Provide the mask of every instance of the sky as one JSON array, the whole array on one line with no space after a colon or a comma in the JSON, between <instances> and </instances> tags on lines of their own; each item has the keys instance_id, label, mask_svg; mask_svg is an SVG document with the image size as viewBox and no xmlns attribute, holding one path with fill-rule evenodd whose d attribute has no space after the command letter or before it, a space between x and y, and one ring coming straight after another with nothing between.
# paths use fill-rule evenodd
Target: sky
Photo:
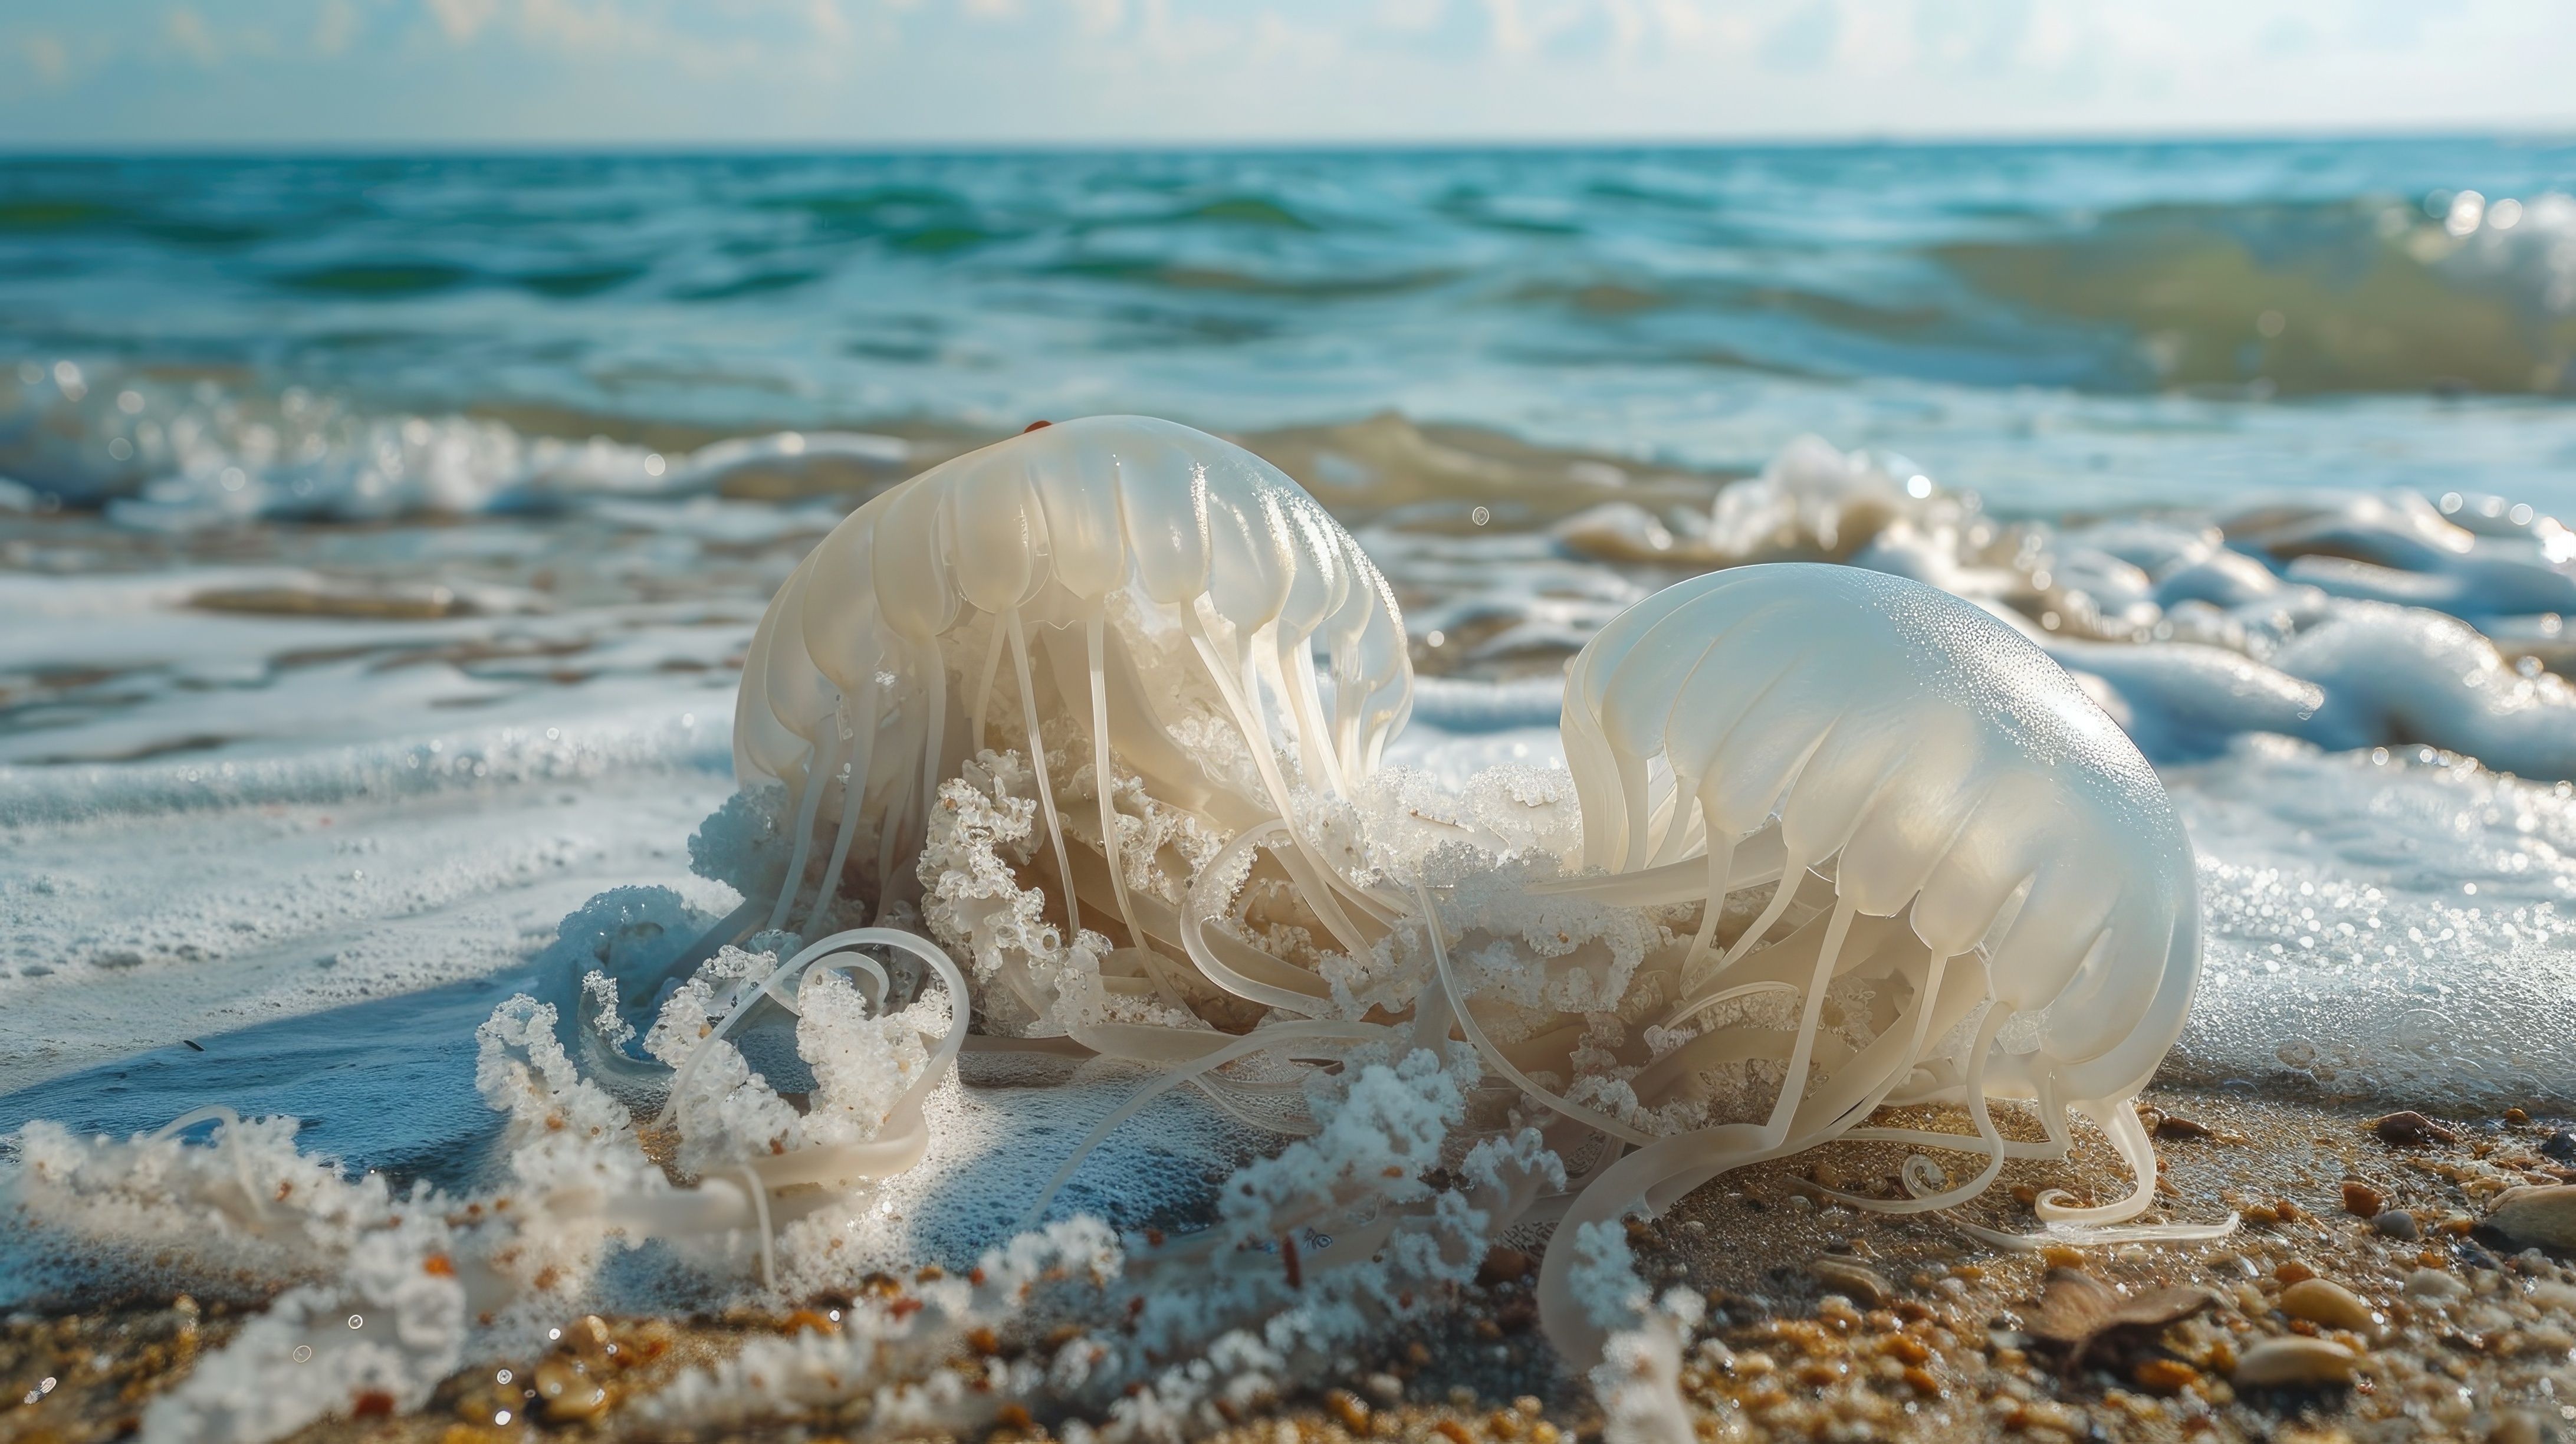
<instances>
[{"instance_id":1,"label":"sky","mask_svg":"<svg viewBox=\"0 0 2576 1444\"><path fill-rule=\"evenodd\" d=\"M189 0L13 0L0 10L0 150L545 146L846 147L1781 139L2576 130L2576 4L2565 0Z\"/></svg>"}]
</instances>

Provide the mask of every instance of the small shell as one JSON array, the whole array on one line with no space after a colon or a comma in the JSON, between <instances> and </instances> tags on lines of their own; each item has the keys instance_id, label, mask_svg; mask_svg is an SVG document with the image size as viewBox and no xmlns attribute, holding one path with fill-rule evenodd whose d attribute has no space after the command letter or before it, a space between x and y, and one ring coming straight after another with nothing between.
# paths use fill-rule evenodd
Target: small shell
<instances>
[{"instance_id":1,"label":"small shell","mask_svg":"<svg viewBox=\"0 0 2576 1444\"><path fill-rule=\"evenodd\" d=\"M2332 1328L2347 1329L2366 1334L2375 1327L2376 1321L2368 1304L2341 1285L2322 1278L2311 1278L2289 1286L2280 1296L2279 1306L2289 1316Z\"/></svg>"},{"instance_id":2,"label":"small shell","mask_svg":"<svg viewBox=\"0 0 2576 1444\"><path fill-rule=\"evenodd\" d=\"M1893 1297L1895 1292L1885 1279L1863 1265L1844 1259L1826 1257L1811 1262L1810 1270L1829 1291L1845 1295L1860 1305L1870 1308L1884 1307Z\"/></svg>"},{"instance_id":3,"label":"small shell","mask_svg":"<svg viewBox=\"0 0 2576 1444\"><path fill-rule=\"evenodd\" d=\"M2352 1350L2332 1341L2293 1336L2266 1339L2246 1350L2232 1372L2232 1382L2241 1387L2310 1387L2349 1382L2360 1359Z\"/></svg>"}]
</instances>

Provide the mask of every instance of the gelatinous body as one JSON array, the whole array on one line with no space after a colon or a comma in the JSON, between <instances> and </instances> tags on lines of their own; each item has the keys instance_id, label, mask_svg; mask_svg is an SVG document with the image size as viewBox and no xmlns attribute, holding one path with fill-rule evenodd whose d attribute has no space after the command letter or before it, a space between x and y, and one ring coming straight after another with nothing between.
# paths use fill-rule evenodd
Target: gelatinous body
<instances>
[{"instance_id":1,"label":"gelatinous body","mask_svg":"<svg viewBox=\"0 0 2576 1444\"><path fill-rule=\"evenodd\" d=\"M2098 1209L2038 1198L2042 1222L2102 1240L2195 1230L2121 1228L2153 1199L2154 1158L2130 1104L2179 1034L2200 967L2192 852L2158 781L2108 716L2036 646L1974 605L1907 579L1831 565L1749 565L1670 587L1609 621L1567 671L1563 769L1495 767L1456 792L1378 763L1412 696L1404 632L1389 588L1350 536L1283 475L1231 444L1169 423L1116 416L1049 426L927 471L851 515L794 571L754 635L737 711L737 769L746 787L690 844L699 870L754 897L692 948L672 954L703 921L674 894L610 893L566 923L569 1007L514 997L484 1029L478 1082L512 1121L510 1192L462 1213L417 1207L403 1278L458 1278L453 1250L533 1307L554 1307L615 1240L654 1239L737 1272L754 1249L771 1292L858 1285L874 1189L954 1141L930 1123L967 1049L1108 1055L1161 1070L1078 1139L1022 1220L1033 1227L1105 1135L1183 1085L1292 1142L1223 1181L1205 1228L1130 1243L1121 1306L1079 1352L1093 1410L1184 1353L1318 1378L1367 1331L1440 1305L1520 1220L1556 1218L1538 1294L1550 1338L1579 1365L1616 1329L1637 1390L1604 1398L1630 1424L1686 1439L1674 1321L1635 1329L1621 1215L1661 1207L1726 1170L1847 1139L1974 1156L1957 1180L1917 1154L1891 1197L1836 1194L1855 1209L1921 1213L1973 1199L2012 1157L2065 1156L2077 1113L2099 1126L2137 1176L2133 1193ZM175 1138L95 1145L40 1135L60 1218L184 1154ZM287 1197L231 1121L221 1154L188 1158L203 1197L242 1201L254 1233ZM797 1344L813 1397L837 1400L924 1299L900 1298L840 1355ZM1062 1221L1007 1246L1032 1278L1066 1255L1111 1259L1105 1225ZM1880 1104L1955 1104L1970 1132L1870 1127ZM1990 1115L1995 1100L2028 1101L2046 1140L2008 1143ZM951 1291L966 1335L982 1269ZM418 1368L422 1398L453 1359Z\"/></svg>"},{"instance_id":2,"label":"gelatinous body","mask_svg":"<svg viewBox=\"0 0 2576 1444\"><path fill-rule=\"evenodd\" d=\"M1035 759L1060 746L1092 767L1093 814L1070 841L1055 768L1033 768L1062 922L1117 924L1133 945L1150 930L1130 893L1112 776L1132 773L1161 802L1200 814L1227 832L1295 815L1294 787L1337 796L1368 771L1409 706L1410 676L1401 622L1385 582L1347 533L1287 477L1241 448L1168 421L1103 416L1054 425L960 457L898 487L848 517L796 570L763 620L750 651L736 719L737 771L747 784L777 779L796 795L795 860L770 925L789 923L810 848L828 847L806 929L818 928L856 858L859 891L881 908L907 893L939 784L985 748L1017 746ZM1304 847L1296 865L1327 926L1353 945L1358 935L1322 861ZM1311 660L1320 644L1334 685L1328 707ZM1279 754L1293 737L1293 773Z\"/></svg>"},{"instance_id":3,"label":"gelatinous body","mask_svg":"<svg viewBox=\"0 0 2576 1444\"><path fill-rule=\"evenodd\" d=\"M2128 1107L2178 1034L2199 969L2191 852L2158 781L2123 734L2054 661L1984 611L1915 581L1829 565L1746 566L1671 587L1613 619L1569 668L1563 730L1569 774L1506 787L1537 816L1575 796L1580 843L1530 844L1543 831L1371 776L1409 689L1395 608L1354 543L1286 480L1227 444L1164 424L1116 418L1056 426L950 463L857 514L799 569L761 629L743 698L742 773L796 789L798 845L833 837L814 906L820 917L856 839L880 838L879 906L916 857L932 931L973 956L986 1017L1153 1063L1252 1118L1242 1064L1289 1070L1395 1047L1478 1061L1467 1129L1491 1134L1535 1103L1553 1147L1594 1160L1555 1205L1572 1229L1668 1202L1727 1169L1849 1137L1982 1154L1962 1182L1917 1156L1902 1198L1849 1197L1853 1207L1914 1212L1960 1204L1989 1186L2009 1156L2063 1155L2073 1112L2093 1118L2138 1173L2135 1192L2100 1209L2041 1199L2043 1221L2101 1229L2135 1216L2152 1197L2153 1159ZM1948 1102L1967 1110L1972 1135L1866 1128L1879 1104ZM1200 829L1188 859L1160 871L1121 854L1176 809ZM1569 1298L1561 1249L1541 1289L1551 1332L1580 1355L1592 1330ZM1990 1099L2029 1099L2049 1141L2009 1145L1988 1114ZM1125 935L1094 948L1027 941L1060 919ZM1335 708L1328 718L1311 664L1318 636L1331 654ZM1285 1132L1311 1129L1293 1102L1273 1115ZM1056 797L1087 790L1092 817ZM1251 897L1284 895L1261 922Z\"/></svg>"},{"instance_id":4,"label":"gelatinous body","mask_svg":"<svg viewBox=\"0 0 2576 1444\"><path fill-rule=\"evenodd\" d=\"M1611 1219L1640 1199L1656 1210L1722 1171L1843 1137L1924 1143L1986 1154L1985 1166L1959 1187L1932 1188L1929 1164L1908 1167L1909 1200L1848 1199L1857 1207L1913 1211L1960 1202L1985 1188L2010 1153L1985 1112L1989 1098L2031 1098L2060 1150L2070 1108L2094 1118L2137 1172L2136 1191L2116 1204L2085 1210L2042 1199L2044 1220L2103 1225L2136 1216L2152 1198L2154 1162L2127 1102L2142 1088L2180 1031L2199 970L2199 935L2191 849L2156 777L2108 717L2039 649L1971 605L1918 583L1847 568L1777 564L1715 573L1662 591L1613 620L1571 665L1562 731L1584 818L1584 873L1541 890L1649 906L1699 901L1702 915L1679 972L1676 1023L1723 995L1760 987L1794 994L1801 1012L1768 1116L1654 1139L1604 1171L1567 1216L1566 1226ZM1819 1039L1826 994L1847 974L1905 1001L1855 1046ZM1858 1128L1878 1104L1939 1101L1967 1106L1977 1139ZM1768 900L1728 947L1718 933L1728 895L1767 884ZM1553 1254L1545 1299L1552 1333L1581 1332ZM1681 1069L1719 1063L1724 1046L1699 1037L1673 1050ZM1777 930L1803 893L1821 907L1784 937Z\"/></svg>"}]
</instances>

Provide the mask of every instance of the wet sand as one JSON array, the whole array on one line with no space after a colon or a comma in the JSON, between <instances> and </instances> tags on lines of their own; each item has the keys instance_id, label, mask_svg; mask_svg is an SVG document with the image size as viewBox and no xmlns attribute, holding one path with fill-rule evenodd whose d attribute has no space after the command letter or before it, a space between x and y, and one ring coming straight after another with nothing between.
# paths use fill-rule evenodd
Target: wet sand
<instances>
[{"instance_id":1,"label":"wet sand","mask_svg":"<svg viewBox=\"0 0 2576 1444\"><path fill-rule=\"evenodd\" d=\"M2567 1253L2521 1248L2487 1221L2502 1188L2576 1180L2554 1137L2567 1120L2449 1119L2421 1142L2387 1142L2372 1110L2160 1089L2144 1099L2164 1169L2154 1221L2212 1222L2238 1211L2243 1226L2219 1242L2004 1252L1958 1230L1945 1214L1890 1218L1819 1200L1820 1187L1895 1197L1899 1147L1850 1144L1725 1176L1631 1236L1641 1275L1659 1290L1686 1285L1712 1304L1684 1353L1683 1390L1703 1439L2386 1440L2466 1438L2508 1444L2576 1437L2576 1269ZM1535 1255L1499 1249L1481 1279L1430 1322L1391 1334L1347 1372L1229 1430L1246 1444L1317 1444L1367 1438L1544 1444L1599 1436L1602 1418L1589 1390L1541 1342L1523 1269ZM629 1405L759 1333L833 1327L827 1300L805 1310L677 1320L566 1320L567 1339L546 1357L483 1361L442 1383L428 1407L407 1416L369 1407L295 1435L307 1444L495 1444L540 1433L606 1441L679 1438ZM144 1406L226 1338L257 1304L142 1297L99 1308L11 1316L0 1329L0 1441L80 1444L130 1435ZM2052 1185L2099 1203L2128 1185L2100 1136L2082 1131L2067 1163L2015 1162L1963 1219L2012 1233L2035 1229L2028 1200ZM2069 1358L2066 1298L2042 1305L2051 1288L2081 1288L2053 1270L2079 1270L2132 1302L2169 1287L2203 1291L2208 1302L2180 1321L2109 1329ZM799 1419L723 1437L864 1437L863 1415ZM1018 1420L1007 1410L994 1438L1055 1437L1067 1420Z\"/></svg>"}]
</instances>

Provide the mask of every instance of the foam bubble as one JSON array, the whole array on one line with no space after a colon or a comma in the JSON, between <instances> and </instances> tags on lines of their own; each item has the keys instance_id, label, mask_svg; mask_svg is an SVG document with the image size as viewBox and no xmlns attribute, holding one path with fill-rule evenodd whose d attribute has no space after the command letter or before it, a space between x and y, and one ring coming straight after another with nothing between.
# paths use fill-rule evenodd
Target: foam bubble
<instances>
[{"instance_id":1,"label":"foam bubble","mask_svg":"<svg viewBox=\"0 0 2576 1444\"><path fill-rule=\"evenodd\" d=\"M8 921L0 958L0 1089L18 1088L90 1063L283 1018L484 976L522 961L584 897L619 882L670 882L725 910L723 888L689 877L683 839L731 789L723 728L681 728L668 721L547 741L541 734L461 735L427 744L362 746L297 760L0 773L0 912Z\"/></svg>"},{"instance_id":2,"label":"foam bubble","mask_svg":"<svg viewBox=\"0 0 2576 1444\"><path fill-rule=\"evenodd\" d=\"M2249 744L2211 762L2167 773L2200 860L2206 951L2203 988L2164 1076L2183 1082L2305 1089L2419 1105L2495 1105L2576 1099L2576 1036L2565 1027L2565 1001L2576 994L2576 870L2564 858L2576 845L2576 803L2564 786L2521 782L2430 751L2328 754L2290 742Z\"/></svg>"}]
</instances>

